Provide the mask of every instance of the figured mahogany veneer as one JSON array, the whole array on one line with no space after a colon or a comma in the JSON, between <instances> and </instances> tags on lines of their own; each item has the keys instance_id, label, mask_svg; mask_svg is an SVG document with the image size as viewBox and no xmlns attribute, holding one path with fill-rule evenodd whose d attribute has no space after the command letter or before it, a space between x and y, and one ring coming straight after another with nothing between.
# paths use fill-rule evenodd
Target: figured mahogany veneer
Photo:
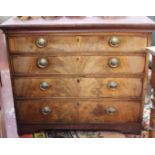
<instances>
[{"instance_id":1,"label":"figured mahogany veneer","mask_svg":"<svg viewBox=\"0 0 155 155\"><path fill-rule=\"evenodd\" d=\"M132 53L132 55L128 56L122 55L118 56L117 54L111 54L100 56L71 56L67 55L63 56L50 56L46 55L36 56L13 56L11 59L13 70L12 70L14 74L27 74L25 75L34 74L32 75L39 74L60 74L58 75L65 74L69 74L67 75L74 74L81 74L85 75L90 74L96 75L117 74L140 74L144 73L145 67L145 54L141 52L141 55L136 54ZM38 67L37 64L38 60L40 59L43 58L47 59L48 63L47 67L43 69ZM118 67L113 68L109 66L109 62L111 58L116 58L120 61Z\"/></svg>"},{"instance_id":2,"label":"figured mahogany veneer","mask_svg":"<svg viewBox=\"0 0 155 155\"><path fill-rule=\"evenodd\" d=\"M90 101L66 100L50 100L44 99L46 100L40 100L28 101L30 100L22 101L17 101L16 103L18 118L19 123L30 124L38 124L67 123L115 123L136 122L140 120L139 118L140 110L140 102L136 101L114 101L116 102L110 101L92 101L88 100ZM117 109L116 113L112 114L111 115L106 113L106 109L111 106ZM47 115L43 115L42 111L45 106L49 107L52 111Z\"/></svg>"},{"instance_id":3,"label":"figured mahogany veneer","mask_svg":"<svg viewBox=\"0 0 155 155\"><path fill-rule=\"evenodd\" d=\"M19 133L32 132L45 129L90 130L114 130L129 133L139 133L142 128L142 123L144 104L146 94L149 54L145 47L151 45L151 37L152 31L155 27L154 23L146 17L133 17L115 18L88 17L77 19L63 17L62 18L51 20L38 19L30 21L21 21L17 18L12 18L1 26L6 35L8 54L10 65L15 107Z\"/></svg>"},{"instance_id":4,"label":"figured mahogany veneer","mask_svg":"<svg viewBox=\"0 0 155 155\"><path fill-rule=\"evenodd\" d=\"M117 97L140 97L142 93L142 86L143 81L142 79L134 78L80 78L75 78L25 78L15 78L13 81L15 96L20 97L90 97L88 98L95 97L110 97L108 98ZM49 86L46 90L42 90L39 86L43 83L41 82L46 82ZM113 81L117 83L117 88L111 89L113 88L109 88L109 84Z\"/></svg>"},{"instance_id":5,"label":"figured mahogany veneer","mask_svg":"<svg viewBox=\"0 0 155 155\"><path fill-rule=\"evenodd\" d=\"M147 34L143 33L114 33L99 33L95 34L89 33L91 34L83 33L73 33L69 35L68 33L64 34L65 33L59 33L52 35L53 34L45 35L43 34L39 35L21 36L23 35L16 36L12 36L8 37L9 48L11 53L38 53L65 52L69 52L67 53L74 52L94 52L113 51L124 51L133 50L131 51L141 50L145 48L147 43ZM112 37L115 36L119 38L120 40L120 44L118 48L110 47L109 42L110 38ZM36 46L36 42L38 38L44 38L47 42L45 48L39 48Z\"/></svg>"}]
</instances>

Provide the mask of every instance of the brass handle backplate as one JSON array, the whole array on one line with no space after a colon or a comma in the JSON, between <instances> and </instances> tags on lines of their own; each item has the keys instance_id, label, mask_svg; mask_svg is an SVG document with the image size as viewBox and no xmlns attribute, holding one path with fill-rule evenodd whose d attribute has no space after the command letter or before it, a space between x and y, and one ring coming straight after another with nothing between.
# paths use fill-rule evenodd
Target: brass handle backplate
<instances>
[{"instance_id":1,"label":"brass handle backplate","mask_svg":"<svg viewBox=\"0 0 155 155\"><path fill-rule=\"evenodd\" d=\"M112 115L116 113L117 111L117 109L113 107L109 107L107 108L106 109L106 114L108 115Z\"/></svg>"},{"instance_id":2,"label":"brass handle backplate","mask_svg":"<svg viewBox=\"0 0 155 155\"><path fill-rule=\"evenodd\" d=\"M38 38L36 41L36 46L40 48L41 48L45 47L47 43L46 39L42 38Z\"/></svg>"},{"instance_id":3,"label":"brass handle backplate","mask_svg":"<svg viewBox=\"0 0 155 155\"><path fill-rule=\"evenodd\" d=\"M46 106L41 110L41 111L43 115L48 115L48 114L52 112L50 111L52 111L50 107Z\"/></svg>"},{"instance_id":4,"label":"brass handle backplate","mask_svg":"<svg viewBox=\"0 0 155 155\"><path fill-rule=\"evenodd\" d=\"M39 60L38 58L37 65L39 68L46 68L48 65L49 64L48 59L44 58L40 58Z\"/></svg>"},{"instance_id":5,"label":"brass handle backplate","mask_svg":"<svg viewBox=\"0 0 155 155\"><path fill-rule=\"evenodd\" d=\"M110 58L108 64L111 68L115 68L119 66L120 64L120 60L117 58Z\"/></svg>"},{"instance_id":6,"label":"brass handle backplate","mask_svg":"<svg viewBox=\"0 0 155 155\"><path fill-rule=\"evenodd\" d=\"M116 47L120 45L120 41L119 37L114 36L110 38L109 41L109 45L112 47Z\"/></svg>"},{"instance_id":7,"label":"brass handle backplate","mask_svg":"<svg viewBox=\"0 0 155 155\"><path fill-rule=\"evenodd\" d=\"M46 82L41 82L40 85L40 89L44 91L48 89L49 88L49 84Z\"/></svg>"}]
</instances>

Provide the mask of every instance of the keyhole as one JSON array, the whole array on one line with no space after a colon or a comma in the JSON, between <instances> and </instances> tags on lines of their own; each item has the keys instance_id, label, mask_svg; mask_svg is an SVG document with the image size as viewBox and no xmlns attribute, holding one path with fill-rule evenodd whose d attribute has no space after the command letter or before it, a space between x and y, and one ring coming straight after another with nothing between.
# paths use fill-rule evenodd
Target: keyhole
<instances>
[{"instance_id":1,"label":"keyhole","mask_svg":"<svg viewBox=\"0 0 155 155\"><path fill-rule=\"evenodd\" d=\"M80 41L78 37L77 40L78 43Z\"/></svg>"},{"instance_id":2,"label":"keyhole","mask_svg":"<svg viewBox=\"0 0 155 155\"><path fill-rule=\"evenodd\" d=\"M77 102L78 107L80 104L80 102Z\"/></svg>"},{"instance_id":3,"label":"keyhole","mask_svg":"<svg viewBox=\"0 0 155 155\"><path fill-rule=\"evenodd\" d=\"M80 83L80 79L77 79L77 83Z\"/></svg>"},{"instance_id":4,"label":"keyhole","mask_svg":"<svg viewBox=\"0 0 155 155\"><path fill-rule=\"evenodd\" d=\"M79 57L78 58L77 56L76 61L79 61Z\"/></svg>"},{"instance_id":5,"label":"keyhole","mask_svg":"<svg viewBox=\"0 0 155 155\"><path fill-rule=\"evenodd\" d=\"M79 36L77 37L76 38L77 43L79 43L81 38Z\"/></svg>"}]
</instances>

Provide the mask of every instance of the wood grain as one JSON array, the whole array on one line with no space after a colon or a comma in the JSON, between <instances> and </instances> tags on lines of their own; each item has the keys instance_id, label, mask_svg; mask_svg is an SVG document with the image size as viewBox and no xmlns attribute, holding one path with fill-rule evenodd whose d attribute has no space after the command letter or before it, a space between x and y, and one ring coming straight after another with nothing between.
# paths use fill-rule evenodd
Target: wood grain
<instances>
[{"instance_id":1,"label":"wood grain","mask_svg":"<svg viewBox=\"0 0 155 155\"><path fill-rule=\"evenodd\" d=\"M139 74L144 72L145 64L145 57L144 55L134 56L117 56L117 54L113 55L103 56L45 56L47 55L39 56L13 56L11 60L14 73L17 74L68 74L95 74L93 75L102 74L121 74L119 73L128 74L126 73L133 74ZM48 60L49 63L47 67L43 69L40 69L37 65L37 63L40 58L44 58ZM111 68L108 64L111 58L117 58L120 62L120 64L115 68Z\"/></svg>"},{"instance_id":2,"label":"wood grain","mask_svg":"<svg viewBox=\"0 0 155 155\"><path fill-rule=\"evenodd\" d=\"M140 33L136 36L137 35L133 33L130 35L123 35L123 33L107 33L109 34L103 33L99 33L98 35L94 35L93 33L90 35L85 34L79 35L78 33L74 34L70 34L64 35L60 33L60 34L54 35L50 35L50 34L46 35L42 34L43 35L37 35L31 36L33 35L27 36L9 37L8 40L9 48L11 53L15 53L19 52L26 53L41 53L62 52L68 52L68 53L77 51L80 52L93 52L102 51L100 52L107 51L124 51L124 52L131 49L132 50L142 50L146 47L147 43L147 37L145 33ZM111 47L109 44L109 39L113 36L117 36L120 40L120 45L117 47ZM47 40L47 45L43 48L38 48L36 45L36 40L41 37L42 37Z\"/></svg>"},{"instance_id":3,"label":"wood grain","mask_svg":"<svg viewBox=\"0 0 155 155\"><path fill-rule=\"evenodd\" d=\"M20 97L110 97L108 98L117 97L140 97L142 92L142 83L143 83L142 79L134 78L45 78L36 78L18 78L14 79L14 90L15 96ZM47 82L49 86L50 87L46 89L48 90L41 90L39 85L43 82ZM118 86L117 88L113 89L108 88L108 84L113 81L116 82Z\"/></svg>"},{"instance_id":4,"label":"wood grain","mask_svg":"<svg viewBox=\"0 0 155 155\"><path fill-rule=\"evenodd\" d=\"M23 101L19 101L21 100L17 101L16 102L16 107L18 119L18 122L24 124L39 124L62 123L117 123L134 122L138 122L139 120L140 108L140 103L138 102L121 101L115 102L111 102L110 100L106 102L104 101L97 102L93 101L76 101L72 102L64 100L35 100L32 102L31 100ZM108 115L105 111L107 107L112 106L114 107L118 110L116 114L112 115ZM47 115L43 115L40 110L46 106L50 107L52 111Z\"/></svg>"},{"instance_id":5,"label":"wood grain","mask_svg":"<svg viewBox=\"0 0 155 155\"><path fill-rule=\"evenodd\" d=\"M17 101L16 103L16 107L18 119L18 122L23 123L41 123L45 124L50 123L56 123L56 122L61 124L62 123L73 123L78 121L78 117L77 106L76 101L68 102L67 102L63 100L57 101L47 100L41 101L37 100L35 101ZM47 115L42 114L42 109L47 106L51 109L51 113Z\"/></svg>"},{"instance_id":6,"label":"wood grain","mask_svg":"<svg viewBox=\"0 0 155 155\"><path fill-rule=\"evenodd\" d=\"M144 17L128 17L117 19L98 17L89 17L78 19L64 18L52 20L39 20L21 21L16 18L12 18L1 26L6 35L8 54L10 61L11 76L18 124L18 129L19 133L47 129L81 129L86 130L94 129L115 130L125 132L139 132L142 128L142 118L143 108L146 92L148 65L148 53L144 50L146 46L151 45L151 37L152 29L155 28L155 23ZM48 68L40 69L36 66L38 58L47 58L49 62ZM120 61L119 67L114 68L110 68L108 64L109 58L117 57ZM116 47L109 46L109 39L113 36L120 38L120 44ZM45 38L48 44L43 48L36 47L36 40L41 37ZM119 88L112 90L107 87L107 82L117 81ZM44 91L40 90L40 83L43 81L48 82L51 87ZM108 107L112 107L118 110L113 115L109 115L105 112ZM42 114L43 107L48 107L53 110L47 115ZM152 127L154 127L154 113L152 108ZM151 84L155 83L153 80Z\"/></svg>"},{"instance_id":7,"label":"wood grain","mask_svg":"<svg viewBox=\"0 0 155 155\"><path fill-rule=\"evenodd\" d=\"M118 123L132 122L136 122L140 120L140 103L138 102L126 102L128 101L113 102L109 100L110 101L104 102L99 102L89 101L79 102L79 117L80 123ZM113 115L108 115L105 111L105 110L110 107L112 107L116 109L117 110L116 113L112 114Z\"/></svg>"}]
</instances>

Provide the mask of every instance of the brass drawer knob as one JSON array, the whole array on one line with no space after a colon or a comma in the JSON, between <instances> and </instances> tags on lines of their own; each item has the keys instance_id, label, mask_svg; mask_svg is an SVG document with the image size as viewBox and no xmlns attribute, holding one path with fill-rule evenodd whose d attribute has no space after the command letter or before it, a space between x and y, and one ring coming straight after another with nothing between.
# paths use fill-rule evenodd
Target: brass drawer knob
<instances>
[{"instance_id":1,"label":"brass drawer knob","mask_svg":"<svg viewBox=\"0 0 155 155\"><path fill-rule=\"evenodd\" d=\"M118 83L115 81L110 81L107 85L109 89L114 89L118 88Z\"/></svg>"},{"instance_id":2,"label":"brass drawer knob","mask_svg":"<svg viewBox=\"0 0 155 155\"><path fill-rule=\"evenodd\" d=\"M39 60L38 58L37 65L39 68L46 68L47 67L49 63L47 59L45 58L40 58Z\"/></svg>"},{"instance_id":3,"label":"brass drawer knob","mask_svg":"<svg viewBox=\"0 0 155 155\"><path fill-rule=\"evenodd\" d=\"M115 68L119 66L120 64L120 60L117 58L111 58L108 63L111 68Z\"/></svg>"},{"instance_id":4,"label":"brass drawer knob","mask_svg":"<svg viewBox=\"0 0 155 155\"><path fill-rule=\"evenodd\" d=\"M106 108L106 114L111 115L115 114L117 111L117 109L113 107L110 107Z\"/></svg>"},{"instance_id":5,"label":"brass drawer knob","mask_svg":"<svg viewBox=\"0 0 155 155\"><path fill-rule=\"evenodd\" d=\"M112 47L116 47L120 45L120 39L118 37L114 36L110 38L109 41L109 45Z\"/></svg>"},{"instance_id":6,"label":"brass drawer knob","mask_svg":"<svg viewBox=\"0 0 155 155\"><path fill-rule=\"evenodd\" d=\"M40 89L44 91L48 89L49 88L49 84L46 82L41 82L40 85Z\"/></svg>"},{"instance_id":7,"label":"brass drawer knob","mask_svg":"<svg viewBox=\"0 0 155 155\"><path fill-rule=\"evenodd\" d=\"M41 48L45 47L47 43L46 39L42 38L38 38L36 41L36 46L40 48Z\"/></svg>"},{"instance_id":8,"label":"brass drawer knob","mask_svg":"<svg viewBox=\"0 0 155 155\"><path fill-rule=\"evenodd\" d=\"M52 111L50 107L46 106L41 110L41 111L43 115L48 115L48 114L52 112L50 111Z\"/></svg>"}]
</instances>

